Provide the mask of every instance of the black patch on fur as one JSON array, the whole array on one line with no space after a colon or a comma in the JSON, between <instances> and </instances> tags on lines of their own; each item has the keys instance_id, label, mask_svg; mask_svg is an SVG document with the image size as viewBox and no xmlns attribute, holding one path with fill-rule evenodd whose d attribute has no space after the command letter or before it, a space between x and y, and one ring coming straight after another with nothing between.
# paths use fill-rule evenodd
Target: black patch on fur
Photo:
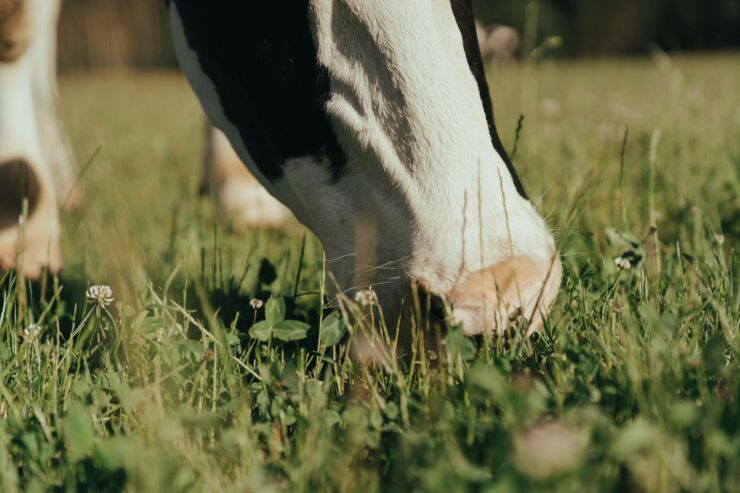
<instances>
[{"instance_id":1,"label":"black patch on fur","mask_svg":"<svg viewBox=\"0 0 740 493\"><path fill-rule=\"evenodd\" d=\"M189 47L195 51L202 70L215 86L225 115L237 128L258 169L267 179L274 181L282 176L285 161L292 158L312 156L321 161L328 157L334 181L338 180L346 164L346 157L339 143L324 109L329 93L329 80L318 64L315 45L309 26L307 0L167 0L168 4L174 2L182 22Z\"/></svg>"},{"instance_id":2,"label":"black patch on fur","mask_svg":"<svg viewBox=\"0 0 740 493\"><path fill-rule=\"evenodd\" d=\"M467 59L471 71L476 78L487 119L493 146L504 161L512 178L517 191L523 198L528 199L527 195L512 163L510 158L501 141L496 129L493 112L493 104L485 74L483 62L479 47L472 5L472 0L451 0L452 9L462 36Z\"/></svg>"}]
</instances>

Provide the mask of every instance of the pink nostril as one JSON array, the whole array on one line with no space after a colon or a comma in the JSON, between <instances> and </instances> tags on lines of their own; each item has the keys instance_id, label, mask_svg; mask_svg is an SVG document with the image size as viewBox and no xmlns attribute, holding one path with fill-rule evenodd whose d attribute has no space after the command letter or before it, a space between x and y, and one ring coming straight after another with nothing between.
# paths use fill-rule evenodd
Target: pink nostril
<instances>
[{"instance_id":1,"label":"pink nostril","mask_svg":"<svg viewBox=\"0 0 740 493\"><path fill-rule=\"evenodd\" d=\"M58 212L51 182L43 167L36 167L23 158L0 161L0 270L15 268L20 275L29 278L38 279L47 268L53 272L58 272L62 266L61 254L59 246L59 232L60 228Z\"/></svg>"},{"instance_id":2,"label":"pink nostril","mask_svg":"<svg viewBox=\"0 0 740 493\"><path fill-rule=\"evenodd\" d=\"M23 213L23 201L28 199L28 217L32 215L38 205L41 195L41 188L39 180L29 163L22 159L15 159L0 163L0 230L18 225L18 218Z\"/></svg>"}]
</instances>

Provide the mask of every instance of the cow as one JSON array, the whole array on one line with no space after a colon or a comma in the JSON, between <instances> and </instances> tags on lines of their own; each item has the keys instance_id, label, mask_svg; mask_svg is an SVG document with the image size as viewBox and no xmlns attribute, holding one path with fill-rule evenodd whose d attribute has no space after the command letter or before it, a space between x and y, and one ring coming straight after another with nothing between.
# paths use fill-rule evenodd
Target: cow
<instances>
[{"instance_id":1,"label":"cow","mask_svg":"<svg viewBox=\"0 0 740 493\"><path fill-rule=\"evenodd\" d=\"M57 111L56 46L56 25L60 5L59 0L0 0L0 270L15 266L27 277L38 278L46 267L56 272L61 268L62 262L59 246L60 225L57 207L71 198L76 175Z\"/></svg>"},{"instance_id":2,"label":"cow","mask_svg":"<svg viewBox=\"0 0 740 493\"><path fill-rule=\"evenodd\" d=\"M477 40L471 0L406 0L402 2L375 0L275 0L268 2L168 0L175 53L210 122L224 134L238 156L259 183L322 241L336 292L371 289L391 326L415 292L450 302L452 320L462 325L467 335L501 332L516 318L526 319L528 332L538 330L559 289L562 269L552 234L526 194L498 134ZM17 150L3 157L6 176L13 175L14 185L3 187L12 194L10 218L19 212L21 176L35 176L28 225L42 208L61 196L57 167L64 166L38 151ZM47 262L53 271L57 268L54 245L58 235L58 219L49 212L44 218L48 227L36 238L23 237L21 252L49 252ZM52 0L11 0L28 6L21 15L35 15ZM33 101L8 113L11 118L40 111ZM36 135L27 145L38 145L41 130L29 127L25 130ZM47 25L29 35L48 38L51 27ZM22 58L39 63L28 53L6 67L10 73ZM53 78L48 69L43 74L33 70L26 76ZM5 249L3 265L14 262Z\"/></svg>"}]
</instances>

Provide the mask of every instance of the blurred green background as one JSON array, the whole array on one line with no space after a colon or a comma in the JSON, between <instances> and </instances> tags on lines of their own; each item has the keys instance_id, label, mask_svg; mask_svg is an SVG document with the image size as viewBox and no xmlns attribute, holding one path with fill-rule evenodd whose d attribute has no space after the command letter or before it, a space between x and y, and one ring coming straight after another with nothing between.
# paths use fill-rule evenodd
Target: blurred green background
<instances>
[{"instance_id":1,"label":"blurred green background","mask_svg":"<svg viewBox=\"0 0 740 493\"><path fill-rule=\"evenodd\" d=\"M653 43L670 52L725 49L740 47L740 0L474 0L478 16L485 23L509 24L525 34L525 49L541 42L548 36L559 36L564 41L559 56L601 56L645 53ZM176 63L172 54L164 2L148 0L65 0L60 28L60 66L66 70L93 68L148 67L174 67Z\"/></svg>"},{"instance_id":2,"label":"blurred green background","mask_svg":"<svg viewBox=\"0 0 740 493\"><path fill-rule=\"evenodd\" d=\"M511 25L525 32L528 18L535 21L538 41L549 35L562 36L564 43L564 53L570 55L619 55L645 52L653 42L666 51L682 51L726 49L740 46L740 0L538 0L474 0L479 17L484 21Z\"/></svg>"}]
</instances>

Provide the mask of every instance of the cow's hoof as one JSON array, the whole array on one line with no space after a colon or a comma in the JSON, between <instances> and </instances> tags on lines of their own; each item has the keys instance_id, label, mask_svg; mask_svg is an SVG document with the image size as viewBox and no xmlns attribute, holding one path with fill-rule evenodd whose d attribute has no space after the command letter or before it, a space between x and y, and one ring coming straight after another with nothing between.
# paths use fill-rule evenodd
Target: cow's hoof
<instances>
[{"instance_id":1,"label":"cow's hoof","mask_svg":"<svg viewBox=\"0 0 740 493\"><path fill-rule=\"evenodd\" d=\"M242 231L248 229L255 229L278 228L284 225L291 217L289 210L268 193L254 178L246 179L240 179L233 177L222 184L217 193L217 200L220 218L228 222L236 231Z\"/></svg>"},{"instance_id":2,"label":"cow's hoof","mask_svg":"<svg viewBox=\"0 0 740 493\"><path fill-rule=\"evenodd\" d=\"M17 249L17 241L5 242L0 237L0 272L6 272L11 269L15 269L18 274L24 278L36 280L41 278L45 271L56 274L61 271L63 265L61 255L58 246L45 250L38 248L31 249L27 248Z\"/></svg>"}]
</instances>

